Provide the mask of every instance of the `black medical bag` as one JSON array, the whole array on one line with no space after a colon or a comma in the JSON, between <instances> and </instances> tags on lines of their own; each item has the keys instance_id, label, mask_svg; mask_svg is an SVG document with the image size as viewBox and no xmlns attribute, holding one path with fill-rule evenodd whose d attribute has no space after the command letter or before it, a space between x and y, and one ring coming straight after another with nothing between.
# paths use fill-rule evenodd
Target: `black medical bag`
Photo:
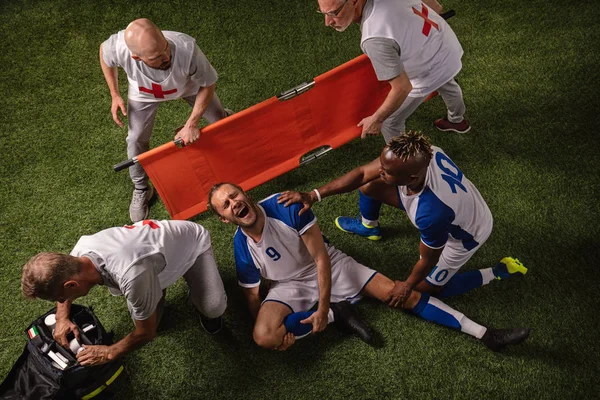
<instances>
[{"instance_id":1,"label":"black medical bag","mask_svg":"<svg viewBox=\"0 0 600 400\"><path fill-rule=\"evenodd\" d=\"M107 399L112 397L112 390L106 390L121 373L124 369L121 360L115 360L99 366L81 366L77 361L75 356L71 351L60 346L53 338L52 333L45 323L46 316L56 313L56 307L35 320L25 331L28 341L21 355L3 382L0 386L0 400L18 400L33 399L37 400L58 399L64 400L79 399ZM71 304L70 320L79 327L82 345L112 345L112 332L108 333L90 308L81 305ZM62 366L54 360L58 357L63 362Z\"/></svg>"}]
</instances>

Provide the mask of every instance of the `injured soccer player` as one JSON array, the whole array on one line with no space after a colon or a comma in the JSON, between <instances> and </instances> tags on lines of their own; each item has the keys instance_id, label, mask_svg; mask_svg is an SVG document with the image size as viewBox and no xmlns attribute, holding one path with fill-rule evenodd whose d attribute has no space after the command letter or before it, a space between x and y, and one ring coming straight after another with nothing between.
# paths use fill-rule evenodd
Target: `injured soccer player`
<instances>
[{"instance_id":1,"label":"injured soccer player","mask_svg":"<svg viewBox=\"0 0 600 400\"><path fill-rule=\"evenodd\" d=\"M297 339L312 333L323 331L329 323L333 322L343 330L355 334L365 342L372 344L373 335L370 329L354 312L350 304L358 301L363 296L372 297L387 303L395 282L378 272L362 265L327 242L321 233L315 216L310 209L300 215L301 203L287 207L277 202L278 193L256 203L240 187L231 183L219 183L210 190L207 207L220 217L221 222L233 224L238 227L234 237L234 252L238 281L243 290L249 309L255 320L253 338L258 345L266 349L287 350ZM509 344L513 344L512 335L499 334L505 331L492 329L476 323L436 298L413 290L411 295L398 306L425 319L466 333L479 339L492 350L498 350ZM265 299L261 299L259 292L261 277L272 282Z\"/></svg>"}]
</instances>

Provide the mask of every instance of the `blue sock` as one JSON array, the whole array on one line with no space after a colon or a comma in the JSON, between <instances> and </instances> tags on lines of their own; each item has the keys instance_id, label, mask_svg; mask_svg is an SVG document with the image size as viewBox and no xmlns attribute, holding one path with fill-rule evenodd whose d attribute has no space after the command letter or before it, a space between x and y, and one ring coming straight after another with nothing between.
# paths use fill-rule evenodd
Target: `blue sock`
<instances>
[{"instance_id":1,"label":"blue sock","mask_svg":"<svg viewBox=\"0 0 600 400\"><path fill-rule=\"evenodd\" d=\"M471 271L454 275L443 288L441 292L436 296L440 298L444 298L458 295L479 287L483 286L483 277L479 270Z\"/></svg>"},{"instance_id":2,"label":"blue sock","mask_svg":"<svg viewBox=\"0 0 600 400\"><path fill-rule=\"evenodd\" d=\"M419 301L415 307L411 311L417 315L429 321L437 323L441 325L460 330L460 323L453 315L442 309L430 303L430 296L423 292Z\"/></svg>"},{"instance_id":3,"label":"blue sock","mask_svg":"<svg viewBox=\"0 0 600 400\"><path fill-rule=\"evenodd\" d=\"M307 311L305 312L298 312L290 314L285 317L283 321L284 326L286 327L286 331L294 334L298 338L302 337L310 333L313 327L312 324L303 324L299 322L311 316L315 311Z\"/></svg>"},{"instance_id":4,"label":"blue sock","mask_svg":"<svg viewBox=\"0 0 600 400\"><path fill-rule=\"evenodd\" d=\"M476 323L468 318L463 314L453 309L435 297L431 297L423 292L419 301L411 311L415 314L429 321L454 329L464 332L477 338L481 338L486 331L485 327Z\"/></svg>"},{"instance_id":5,"label":"blue sock","mask_svg":"<svg viewBox=\"0 0 600 400\"><path fill-rule=\"evenodd\" d=\"M359 190L359 209L362 216L368 220L377 221L379 218L380 211L382 203L381 202L370 197L364 194Z\"/></svg>"},{"instance_id":6,"label":"blue sock","mask_svg":"<svg viewBox=\"0 0 600 400\"><path fill-rule=\"evenodd\" d=\"M505 264L501 262L498 262L492 269L493 272L496 278L506 279L510 277L510 274Z\"/></svg>"}]
</instances>

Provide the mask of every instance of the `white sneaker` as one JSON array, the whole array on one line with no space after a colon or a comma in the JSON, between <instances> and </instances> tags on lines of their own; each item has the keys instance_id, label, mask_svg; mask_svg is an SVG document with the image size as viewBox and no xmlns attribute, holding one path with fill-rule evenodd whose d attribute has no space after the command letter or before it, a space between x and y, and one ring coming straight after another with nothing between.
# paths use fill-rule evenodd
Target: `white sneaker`
<instances>
[{"instance_id":1,"label":"white sneaker","mask_svg":"<svg viewBox=\"0 0 600 400\"><path fill-rule=\"evenodd\" d=\"M154 195L154 188L150 186L147 190L134 189L133 195L129 210L131 219L133 223L146 219L147 219L149 212L149 208L148 204Z\"/></svg>"},{"instance_id":2,"label":"white sneaker","mask_svg":"<svg viewBox=\"0 0 600 400\"><path fill-rule=\"evenodd\" d=\"M226 108L224 108L225 116L224 118L228 117L234 114L234 111L230 109Z\"/></svg>"}]
</instances>

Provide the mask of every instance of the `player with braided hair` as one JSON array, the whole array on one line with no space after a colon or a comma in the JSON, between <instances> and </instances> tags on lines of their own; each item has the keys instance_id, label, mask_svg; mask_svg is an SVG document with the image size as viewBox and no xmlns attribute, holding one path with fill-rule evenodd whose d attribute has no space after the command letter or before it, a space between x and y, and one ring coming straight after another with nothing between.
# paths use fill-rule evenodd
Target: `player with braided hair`
<instances>
[{"instance_id":1,"label":"player with braided hair","mask_svg":"<svg viewBox=\"0 0 600 400\"><path fill-rule=\"evenodd\" d=\"M234 242L234 251L238 281L243 290L250 311L255 320L253 335L255 342L263 348L283 350L294 344L296 339L321 331L332 321L347 333L353 333L369 344L374 344L372 331L354 312L350 304L365 296L385 301L396 283L382 274L362 265L333 246L321 233L316 217L310 209L300 215L301 204L293 204L289 208L277 202L278 194L272 195L256 204L239 186L228 183L219 183L211 189L209 197L209 208L225 223L237 226ZM462 332L477 338L490 349L496 351L508 345L518 344L527 338L529 329L490 329L477 323L433 296L414 290L401 305L402 309L427 320ZM268 279L271 284L265 299L261 297L259 288L261 279Z\"/></svg>"},{"instance_id":2,"label":"player with braided hair","mask_svg":"<svg viewBox=\"0 0 600 400\"><path fill-rule=\"evenodd\" d=\"M430 143L426 137L416 132L410 131L405 135L398 137L389 143L389 148L397 157L403 161L406 161L409 157L413 157L420 153L426 155L431 159L433 152Z\"/></svg>"},{"instance_id":3,"label":"player with braided hair","mask_svg":"<svg viewBox=\"0 0 600 400\"><path fill-rule=\"evenodd\" d=\"M303 203L302 213L309 209L315 202L332 195L359 189L359 206L361 215L357 218L338 217L335 222L338 229L365 237L371 240L378 240L382 237L378 221L381 203L404 210L411 221L420 230L421 238L419 247L420 257L405 282L396 281L387 301L392 306L402 305L414 289L422 293L430 293L442 298L456 295L487 284L496 279L504 279L514 274L523 275L528 271L519 261L510 257L505 257L494 267L457 274L459 270L473 255L487 239L492 231L493 219L489 208L476 188L450 158L440 148L431 145L428 139L418 132L410 132L391 139L378 158L367 164L356 168L339 178L309 193L293 192L283 192L278 201L288 206L296 202Z\"/></svg>"}]
</instances>

